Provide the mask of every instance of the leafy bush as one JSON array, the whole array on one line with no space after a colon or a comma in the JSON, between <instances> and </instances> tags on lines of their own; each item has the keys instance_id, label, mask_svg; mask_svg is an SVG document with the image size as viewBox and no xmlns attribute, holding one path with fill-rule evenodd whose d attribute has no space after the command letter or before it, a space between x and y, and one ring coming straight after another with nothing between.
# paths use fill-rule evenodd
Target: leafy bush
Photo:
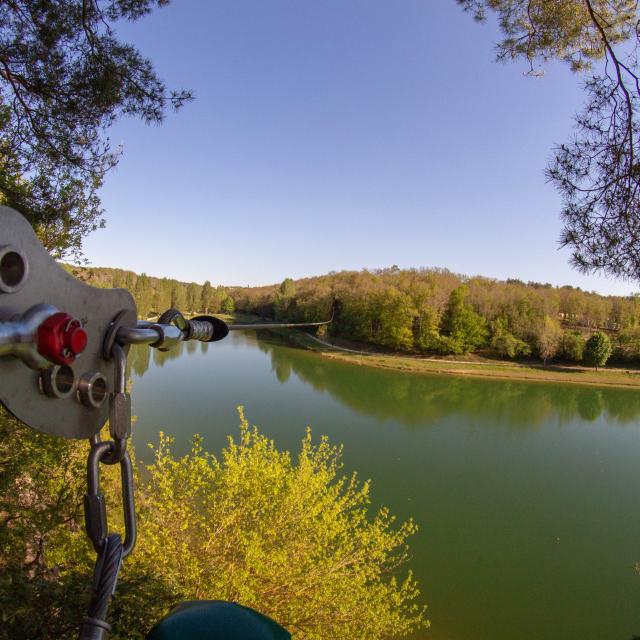
<instances>
[{"instance_id":1,"label":"leafy bush","mask_svg":"<svg viewBox=\"0 0 640 640\"><path fill-rule=\"evenodd\" d=\"M615 352L615 359L627 361L637 361L640 357L640 327L631 327L621 330L617 337Z\"/></svg>"},{"instance_id":2,"label":"leafy bush","mask_svg":"<svg viewBox=\"0 0 640 640\"><path fill-rule=\"evenodd\" d=\"M468 286L462 285L452 291L442 318L442 332L446 338L443 342L444 349L454 354L466 354L485 344L487 336L486 320L473 310L471 305L467 303Z\"/></svg>"},{"instance_id":3,"label":"leafy bush","mask_svg":"<svg viewBox=\"0 0 640 640\"><path fill-rule=\"evenodd\" d=\"M139 545L124 565L110 613L113 640L142 639L152 624L181 600L203 598L234 600L255 608L279 621L299 639L349 639L402 637L428 625L411 572L399 573L407 558L406 540L417 528L412 521L396 526L387 508L370 515L369 484L340 475L341 450L323 438L315 445L308 431L296 461L246 422L241 412L240 437L231 439L219 458L205 452L197 436L190 454L176 459L170 452L171 439L162 435L136 493L139 516ZM85 488L84 465L87 443L57 439L32 432L9 417L0 416L0 616L0 639L76 638L77 623L85 613L94 555L84 533L81 501ZM110 528L120 530L117 468L103 469L103 489L108 498Z\"/></svg>"},{"instance_id":4,"label":"leafy bush","mask_svg":"<svg viewBox=\"0 0 640 640\"><path fill-rule=\"evenodd\" d=\"M82 498L84 493L87 445L83 442L64 440L35 432L20 423L0 407L0 638L15 640L61 638L74 638L87 601L87 587L90 583L92 557L83 530Z\"/></svg>"},{"instance_id":5,"label":"leafy bush","mask_svg":"<svg viewBox=\"0 0 640 640\"><path fill-rule=\"evenodd\" d=\"M412 520L395 527L395 519L384 507L370 518L369 482L360 482L356 476L340 476L341 448L330 445L325 437L315 445L308 430L295 463L288 452L277 451L273 442L249 425L242 414L239 440L230 439L220 458L203 451L201 440L195 437L190 454L176 460L170 452L171 439L161 434L153 464L148 467L149 479L142 491L146 500L140 514L141 540L132 561L146 567L154 566L166 585L181 598L215 598L237 601L269 615L301 639L351 638L355 639L401 637L427 625L423 607L415 603L420 591L410 572L403 578L397 572L407 560L406 539L417 529ZM155 604L147 601L147 610Z\"/></svg>"},{"instance_id":6,"label":"leafy bush","mask_svg":"<svg viewBox=\"0 0 640 640\"><path fill-rule=\"evenodd\" d=\"M529 356L531 353L531 349L527 343L515 337L508 329L506 320L499 318L494 321L491 325L492 334L491 342L491 346L498 355L502 357L514 358L520 356Z\"/></svg>"},{"instance_id":7,"label":"leafy bush","mask_svg":"<svg viewBox=\"0 0 640 640\"><path fill-rule=\"evenodd\" d=\"M584 358L586 362L593 365L597 370L599 366L604 366L611 355L612 349L611 341L607 335L601 332L595 332L590 336L585 345Z\"/></svg>"},{"instance_id":8,"label":"leafy bush","mask_svg":"<svg viewBox=\"0 0 640 640\"><path fill-rule=\"evenodd\" d=\"M562 357L567 360L578 362L582 361L585 347L585 339L579 331L565 331L562 336L560 349Z\"/></svg>"}]
</instances>

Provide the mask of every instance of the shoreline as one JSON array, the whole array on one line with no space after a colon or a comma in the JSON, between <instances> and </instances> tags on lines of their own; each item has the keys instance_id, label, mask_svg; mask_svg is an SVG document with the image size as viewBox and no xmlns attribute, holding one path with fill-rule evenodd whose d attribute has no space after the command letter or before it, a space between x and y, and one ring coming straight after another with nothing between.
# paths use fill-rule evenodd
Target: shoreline
<instances>
[{"instance_id":1,"label":"shoreline","mask_svg":"<svg viewBox=\"0 0 640 640\"><path fill-rule=\"evenodd\" d=\"M465 360L430 356L408 355L350 348L358 345L345 341L346 346L331 343L304 331L287 329L273 330L270 332L285 338L291 347L312 352L324 358L345 363L418 375L444 375L490 379L569 384L595 387L640 390L640 369L628 369L615 367L595 369L578 365L552 364L545 367L541 364L482 359ZM266 321L255 315L235 314L216 314L227 322L241 321L246 323Z\"/></svg>"},{"instance_id":2,"label":"shoreline","mask_svg":"<svg viewBox=\"0 0 640 640\"><path fill-rule=\"evenodd\" d=\"M415 374L447 375L528 382L541 382L640 390L640 371L620 368L602 368L597 371L591 368L563 365L539 365L486 360L470 361L463 361L365 351L361 351L332 344L305 332L288 332L289 343L294 347L314 352L327 359L376 368Z\"/></svg>"}]
</instances>

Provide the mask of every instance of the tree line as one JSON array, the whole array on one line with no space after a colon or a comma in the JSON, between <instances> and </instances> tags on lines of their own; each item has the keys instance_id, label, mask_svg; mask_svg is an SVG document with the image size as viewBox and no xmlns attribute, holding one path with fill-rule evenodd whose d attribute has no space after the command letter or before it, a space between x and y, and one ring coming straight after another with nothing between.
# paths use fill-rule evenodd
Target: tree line
<instances>
[{"instance_id":1,"label":"tree line","mask_svg":"<svg viewBox=\"0 0 640 640\"><path fill-rule=\"evenodd\" d=\"M154 277L126 270L110 268L91 268L67 267L77 277L94 286L105 288L123 288L128 290L135 300L139 316L145 318L156 316L170 308L177 308L186 314L233 313L235 309L234 299L230 296L228 288L213 285L207 280L202 284L181 282L175 279Z\"/></svg>"},{"instance_id":2,"label":"tree line","mask_svg":"<svg viewBox=\"0 0 640 640\"><path fill-rule=\"evenodd\" d=\"M640 295L622 296L604 296L569 286L555 287L551 285L514 279L499 281L479 276L469 278L443 269L391 269L333 272L323 276L295 280L287 277L282 283L263 287L224 287L150 276L113 268L74 268L75 275L98 287L128 289L134 297L141 318L155 317L168 308L176 308L187 314L240 312L283 321L310 322L325 320L333 315L333 322L323 330L336 337L408 353L455 355L479 353L510 359L536 357L546 362L553 359L601 365L611 356L616 362L640 361Z\"/></svg>"},{"instance_id":3,"label":"tree line","mask_svg":"<svg viewBox=\"0 0 640 640\"><path fill-rule=\"evenodd\" d=\"M515 280L499 281L483 277L465 277L443 269L415 269L401 270L394 266L386 269L341 272L297 280L287 278L279 285L229 289L237 311L291 321L320 321L333 315L333 321L326 330L333 336L403 352L446 355L455 354L483 353L506 358L538 357L545 361L556 359L572 362L588 362L590 335L597 334L605 337L590 342L611 342L612 357L619 361L640 361L640 296L604 296L572 287Z\"/></svg>"}]
</instances>

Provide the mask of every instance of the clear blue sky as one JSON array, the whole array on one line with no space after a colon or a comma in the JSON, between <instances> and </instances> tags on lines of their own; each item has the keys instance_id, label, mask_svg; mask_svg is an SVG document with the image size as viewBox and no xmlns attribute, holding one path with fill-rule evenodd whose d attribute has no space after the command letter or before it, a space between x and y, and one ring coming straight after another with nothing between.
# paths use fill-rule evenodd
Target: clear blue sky
<instances>
[{"instance_id":1,"label":"clear blue sky","mask_svg":"<svg viewBox=\"0 0 640 640\"><path fill-rule=\"evenodd\" d=\"M464 274L570 284L607 293L625 294L640 288L630 283L580 275L567 265L568 251L558 249L560 199L542 175L553 145L570 137L573 115L583 103L580 79L558 64L550 67L542 80L523 77L524 64L495 64L493 46L499 36L495 24L478 25L451 0L242 0L214 1L176 0L169 6L136 23L121 26L120 34L150 57L169 87L193 89L197 99L157 128L126 119L110 130L111 141L124 146L124 155L102 190L108 226L85 241L86 256L95 266L115 266L159 276L219 284L263 284L336 270L397 266L439 266Z\"/></svg>"}]
</instances>

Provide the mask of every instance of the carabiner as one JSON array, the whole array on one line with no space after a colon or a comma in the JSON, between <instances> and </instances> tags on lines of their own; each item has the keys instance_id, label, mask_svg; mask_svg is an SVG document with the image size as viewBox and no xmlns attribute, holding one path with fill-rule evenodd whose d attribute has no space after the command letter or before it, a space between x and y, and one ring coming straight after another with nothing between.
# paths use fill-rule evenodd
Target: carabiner
<instances>
[{"instance_id":1,"label":"carabiner","mask_svg":"<svg viewBox=\"0 0 640 640\"><path fill-rule=\"evenodd\" d=\"M100 553L108 533L108 527L105 498L100 489L100 464L103 458L108 457L112 452L115 446L113 441L96 442L92 445L87 464L87 477L88 491L84 501L85 509L85 522L87 534L91 541L96 552ZM121 474L122 497L125 531L123 546L123 557L129 556L135 545L137 532L136 527L132 463L129 455L126 451L119 462Z\"/></svg>"}]
</instances>

